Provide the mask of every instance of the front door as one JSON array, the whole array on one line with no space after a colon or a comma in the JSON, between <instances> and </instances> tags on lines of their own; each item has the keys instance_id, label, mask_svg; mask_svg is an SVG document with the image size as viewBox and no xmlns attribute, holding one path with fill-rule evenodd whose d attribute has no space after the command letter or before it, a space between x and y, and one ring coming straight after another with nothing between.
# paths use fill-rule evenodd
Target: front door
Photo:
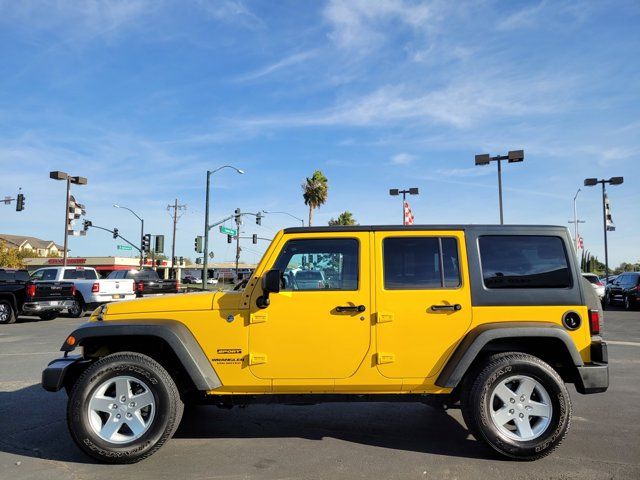
<instances>
[{"instance_id":1,"label":"front door","mask_svg":"<svg viewBox=\"0 0 640 480\"><path fill-rule=\"evenodd\" d=\"M309 379L305 385L331 385L334 379L347 378L354 374L366 355L370 342L370 313L369 232L321 233L317 238L286 236L279 247L280 254L267 269L279 269L283 274L281 292L270 296L270 305L264 309L252 309L249 332L250 370L256 377L274 379L274 388L287 382L277 382L275 379ZM256 291L252 302L255 306ZM292 385L301 385L296 380Z\"/></svg>"},{"instance_id":2,"label":"front door","mask_svg":"<svg viewBox=\"0 0 640 480\"><path fill-rule=\"evenodd\" d=\"M377 367L382 375L393 378L405 378L424 379L436 375L446 359L470 325L472 317L470 293L463 231L441 232L436 231L422 232L409 231L400 233L394 232L375 232L375 255L382 268L376 270L375 286L376 304Z\"/></svg>"}]
</instances>

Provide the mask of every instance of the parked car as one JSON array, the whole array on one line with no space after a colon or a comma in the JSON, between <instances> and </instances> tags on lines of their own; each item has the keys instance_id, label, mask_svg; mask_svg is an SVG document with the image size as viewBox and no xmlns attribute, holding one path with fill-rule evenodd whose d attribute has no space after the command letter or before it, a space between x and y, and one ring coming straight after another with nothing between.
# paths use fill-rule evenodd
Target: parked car
<instances>
[{"instance_id":1,"label":"parked car","mask_svg":"<svg viewBox=\"0 0 640 480\"><path fill-rule=\"evenodd\" d=\"M134 269L124 270L114 271L109 274L107 278L120 280L125 279L134 279L136 296L139 297L165 294L174 293L178 293L180 284L176 279L160 279L156 271L152 269L146 269L142 270Z\"/></svg>"},{"instance_id":2,"label":"parked car","mask_svg":"<svg viewBox=\"0 0 640 480\"><path fill-rule=\"evenodd\" d=\"M601 279L596 274L588 273L582 273L582 276L588 280L592 285L598 296L601 301L603 300L605 293L605 286Z\"/></svg>"},{"instance_id":3,"label":"parked car","mask_svg":"<svg viewBox=\"0 0 640 480\"><path fill-rule=\"evenodd\" d=\"M66 418L73 440L86 454L107 463L134 463L154 453L178 429L185 401L199 400L223 407L263 402L312 403L331 401L417 401L441 407L460 404L465 423L474 436L508 458L535 460L552 452L564 438L572 418L571 400L565 383L573 383L580 394L604 393L609 385L607 347L600 334L601 307L593 288L582 276L572 250L572 239L566 227L520 226L402 226L294 227L278 233L244 289L160 297L106 305L94 312L90 322L74 330L61 345L65 356L50 363L43 373L42 384L49 392L65 388L70 394ZM283 275L305 264L320 272L331 271L332 284L283 284Z\"/></svg>"},{"instance_id":4,"label":"parked car","mask_svg":"<svg viewBox=\"0 0 640 480\"><path fill-rule=\"evenodd\" d=\"M617 276L615 280L606 286L605 301L606 305L622 304L627 311L636 308L640 303L640 272L626 272Z\"/></svg>"},{"instance_id":5,"label":"parked car","mask_svg":"<svg viewBox=\"0 0 640 480\"><path fill-rule=\"evenodd\" d=\"M196 277L192 275L187 275L183 277L182 282L182 283L187 284L201 284L202 282L201 278Z\"/></svg>"},{"instance_id":6,"label":"parked car","mask_svg":"<svg viewBox=\"0 0 640 480\"><path fill-rule=\"evenodd\" d=\"M71 281L75 286L75 298L73 304L68 310L70 316L77 318L83 316L85 311L94 309L101 305L109 302L135 299L135 289L134 281L129 279L125 280L100 279L96 269L88 267L45 267L35 271L31 276L31 280L37 283L43 281Z\"/></svg>"},{"instance_id":7,"label":"parked car","mask_svg":"<svg viewBox=\"0 0 640 480\"><path fill-rule=\"evenodd\" d=\"M74 299L75 288L72 282L59 282L55 281L34 283L30 281L29 273L25 270L0 269L0 324L14 323L19 315L37 315L43 320L51 320L55 318L65 309L71 306Z\"/></svg>"}]
</instances>

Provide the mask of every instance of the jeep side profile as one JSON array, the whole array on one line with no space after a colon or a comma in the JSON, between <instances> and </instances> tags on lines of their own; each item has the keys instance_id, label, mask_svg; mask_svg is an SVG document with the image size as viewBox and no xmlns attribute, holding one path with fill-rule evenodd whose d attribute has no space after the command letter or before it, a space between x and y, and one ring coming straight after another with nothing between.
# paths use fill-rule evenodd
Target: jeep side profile
<instances>
[{"instance_id":1,"label":"jeep side profile","mask_svg":"<svg viewBox=\"0 0 640 480\"><path fill-rule=\"evenodd\" d=\"M609 384L607 346L600 336L601 307L591 285L582 278L567 228L550 226L417 225L289 228L278 233L244 289L176 295L108 304L97 309L87 323L74 330L63 343L64 358L52 361L43 373L42 385L51 392L65 388L69 395L67 418L72 438L86 454L107 463L133 463L149 456L173 435L179 424L185 403L204 402L224 407L271 402L298 404L338 401L412 401L443 407L460 406L465 423L475 438L512 459L534 460L549 454L560 444L569 429L572 407L566 384L573 384L580 394L604 392Z\"/></svg>"}]
</instances>

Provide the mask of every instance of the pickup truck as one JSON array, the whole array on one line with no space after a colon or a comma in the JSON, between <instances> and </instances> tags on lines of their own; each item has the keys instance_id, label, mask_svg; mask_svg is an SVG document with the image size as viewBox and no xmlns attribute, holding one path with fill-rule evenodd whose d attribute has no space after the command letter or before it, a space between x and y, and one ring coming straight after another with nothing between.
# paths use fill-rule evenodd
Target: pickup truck
<instances>
[{"instance_id":1,"label":"pickup truck","mask_svg":"<svg viewBox=\"0 0 640 480\"><path fill-rule=\"evenodd\" d=\"M26 270L0 269L0 324L7 324L14 323L18 315L22 314L39 316L43 320L51 320L57 317L63 309L71 307L74 298L75 288L72 282L44 282L34 283L30 281L29 275Z\"/></svg>"},{"instance_id":2,"label":"pickup truck","mask_svg":"<svg viewBox=\"0 0 640 480\"><path fill-rule=\"evenodd\" d=\"M89 322L74 329L61 345L65 356L50 363L43 373L42 386L49 391L68 390L67 424L74 442L88 455L107 463L134 463L154 453L178 428L185 403L206 402L220 407L275 402L292 404L347 401L420 402L439 408L459 407L468 430L479 442L513 460L537 460L557 449L569 430L573 407L567 384L573 384L579 395L606 392L609 382L607 345L601 336L602 308L594 290L581 274L570 233L566 227L513 225L392 225L289 228L278 233L250 278L236 290L164 296L106 305L95 311ZM415 428L424 428L424 435L447 435L416 420Z\"/></svg>"},{"instance_id":3,"label":"pickup truck","mask_svg":"<svg viewBox=\"0 0 640 480\"><path fill-rule=\"evenodd\" d=\"M135 269L127 270L114 271L109 274L107 278L120 280L125 279L132 279L135 283L136 296L139 297L165 294L178 293L180 285L177 280L167 279L161 279L155 270L149 269L139 270Z\"/></svg>"},{"instance_id":4,"label":"pickup truck","mask_svg":"<svg viewBox=\"0 0 640 480\"><path fill-rule=\"evenodd\" d=\"M45 267L35 271L30 278L36 283L44 281L71 281L76 288L74 302L68 310L69 315L75 318L83 316L85 311L94 309L103 304L115 301L130 300L135 299L135 285L133 280L121 280L101 279L94 268L86 267Z\"/></svg>"}]
</instances>

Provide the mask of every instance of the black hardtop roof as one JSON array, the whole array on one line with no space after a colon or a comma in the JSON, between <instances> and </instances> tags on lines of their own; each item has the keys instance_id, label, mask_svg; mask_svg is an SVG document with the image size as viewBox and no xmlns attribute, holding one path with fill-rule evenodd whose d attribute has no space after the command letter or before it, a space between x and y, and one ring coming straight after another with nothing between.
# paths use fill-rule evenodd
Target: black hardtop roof
<instances>
[{"instance_id":1,"label":"black hardtop roof","mask_svg":"<svg viewBox=\"0 0 640 480\"><path fill-rule=\"evenodd\" d=\"M337 232L390 231L431 231L446 230L471 231L476 230L489 231L497 233L509 233L516 234L525 231L551 231L566 230L568 227L553 225L508 225L486 224L439 224L435 225L365 225L343 226L330 226L292 227L284 229L284 234L293 233L314 233Z\"/></svg>"}]
</instances>

